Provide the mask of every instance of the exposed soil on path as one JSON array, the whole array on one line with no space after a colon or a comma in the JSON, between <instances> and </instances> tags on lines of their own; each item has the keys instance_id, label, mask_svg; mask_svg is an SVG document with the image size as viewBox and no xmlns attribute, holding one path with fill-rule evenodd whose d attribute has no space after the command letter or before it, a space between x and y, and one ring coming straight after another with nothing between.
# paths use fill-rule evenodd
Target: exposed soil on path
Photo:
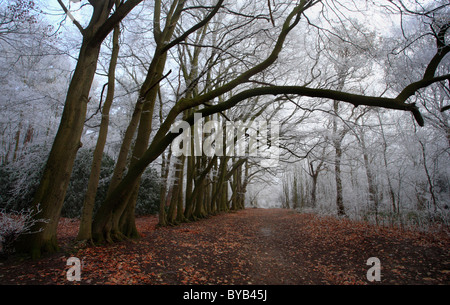
<instances>
[{"instance_id":1,"label":"exposed soil on path","mask_svg":"<svg viewBox=\"0 0 450 305\"><path fill-rule=\"evenodd\" d=\"M219 215L191 223L185 223L175 227L156 228L157 218L153 216L138 218L137 225L142 235L141 240L120 242L116 244L68 250L68 246L76 234L79 222L67 219L61 219L59 234L63 252L51 255L35 261L12 258L0 262L0 284L73 284L65 279L68 268L65 263L70 256L78 257L82 262L81 284L277 284L286 285L309 284L371 284L365 275L371 266L365 264L370 257L377 257L381 264L381 281L376 284L450 284L450 236L446 233L422 233L391 228L382 228L364 223L309 214L302 214L280 209L248 209L238 212Z\"/></svg>"}]
</instances>

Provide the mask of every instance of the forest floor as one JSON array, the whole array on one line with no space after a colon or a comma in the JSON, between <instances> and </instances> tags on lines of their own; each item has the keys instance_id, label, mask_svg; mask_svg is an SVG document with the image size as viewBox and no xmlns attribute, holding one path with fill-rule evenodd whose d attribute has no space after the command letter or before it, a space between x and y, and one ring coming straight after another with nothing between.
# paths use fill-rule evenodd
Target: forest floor
<instances>
[{"instance_id":1,"label":"forest floor","mask_svg":"<svg viewBox=\"0 0 450 305\"><path fill-rule=\"evenodd\" d=\"M157 216L142 217L137 219L137 226L143 238L135 241L126 241L114 244L75 249L71 247L78 228L78 220L61 219L59 233L61 252L34 261L12 257L0 262L0 284L74 284L66 279L66 273L70 266L66 265L67 259L73 255L82 261L80 284L233 284L239 285L256 284L275 284L279 285L300 284L371 284L366 277L368 270L373 266L365 264L370 257L378 257L381 267L381 281L376 284L450 284L450 235L444 232L424 233L370 225L366 223L309 214L303 214L281 209L247 209L242 211L214 216L206 219L173 227L156 228Z\"/></svg>"}]
</instances>

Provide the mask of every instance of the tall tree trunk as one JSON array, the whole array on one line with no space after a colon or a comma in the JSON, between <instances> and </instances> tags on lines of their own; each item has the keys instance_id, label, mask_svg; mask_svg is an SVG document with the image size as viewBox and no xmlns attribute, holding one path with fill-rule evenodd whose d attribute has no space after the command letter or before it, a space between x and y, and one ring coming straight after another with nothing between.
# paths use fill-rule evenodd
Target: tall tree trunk
<instances>
[{"instance_id":1,"label":"tall tree trunk","mask_svg":"<svg viewBox=\"0 0 450 305\"><path fill-rule=\"evenodd\" d=\"M249 172L249 165L248 158L245 162L244 178L243 180L242 187L242 191L240 199L240 206L239 204L240 209L245 209L245 195L247 191L247 186L250 181Z\"/></svg>"},{"instance_id":2,"label":"tall tree trunk","mask_svg":"<svg viewBox=\"0 0 450 305\"><path fill-rule=\"evenodd\" d=\"M156 99L159 89L159 83L163 77L163 73L167 56L167 52L163 50L167 42L171 39L185 3L185 1L174 1L168 14L165 28L163 32L160 32L155 29L154 33L157 44L153 59L147 72L147 76L141 89L138 101L136 104L134 120L131 122L127 140L127 145L122 144L121 152L123 155L121 157L122 162L116 164L115 172L118 176L114 176L109 189L109 195L118 186L125 170L125 155L127 155L130 148L131 140L137 125L137 120L139 117L139 122L138 131L132 156L129 168L133 167L139 160L147 149L152 129L152 121ZM136 203L142 172L135 178L133 183L125 186L127 193L126 199L120 202L108 204L107 201L103 203L97 214L93 224L93 231L94 239L101 241L107 236L120 239L124 237L133 237L124 235L120 232L119 223L127 206L131 206L129 209L133 210ZM134 215L128 213L128 223L134 223ZM137 232L136 228L129 228L127 232ZM158 18L160 12L156 13L154 18ZM127 219L122 219L122 223L126 223ZM161 21L155 19L158 23Z\"/></svg>"},{"instance_id":3,"label":"tall tree trunk","mask_svg":"<svg viewBox=\"0 0 450 305\"><path fill-rule=\"evenodd\" d=\"M375 217L377 225L378 223L378 210L379 202L378 191L375 182L374 176L371 167L368 153L365 141L364 134L362 130L360 137L360 142L363 152L363 157L367 180L368 181L369 201L369 210L375 212Z\"/></svg>"},{"instance_id":4,"label":"tall tree trunk","mask_svg":"<svg viewBox=\"0 0 450 305\"><path fill-rule=\"evenodd\" d=\"M158 225L161 226L166 226L167 224L166 205L166 196L168 179L168 175L170 166L171 154L171 149L169 146L169 152L167 156L167 158L163 152L162 158L161 173L161 181L160 198L159 213L158 218L159 216L159 221Z\"/></svg>"},{"instance_id":5,"label":"tall tree trunk","mask_svg":"<svg viewBox=\"0 0 450 305\"><path fill-rule=\"evenodd\" d=\"M232 184L232 189L231 208L232 212L240 209L240 202L243 190L242 189L242 164L240 164L236 169L232 176L233 178Z\"/></svg>"},{"instance_id":6,"label":"tall tree trunk","mask_svg":"<svg viewBox=\"0 0 450 305\"><path fill-rule=\"evenodd\" d=\"M217 187L217 183L218 177L217 178L218 170L218 162L219 158L216 158L213 163L213 173L211 176L211 182L209 183L209 187L210 191L208 195L209 198L210 212L211 215L215 215L217 213L217 209L214 198L214 195L216 191Z\"/></svg>"},{"instance_id":7,"label":"tall tree trunk","mask_svg":"<svg viewBox=\"0 0 450 305\"><path fill-rule=\"evenodd\" d=\"M337 127L337 120L335 116L333 119L333 138L334 136L333 142L335 150L335 171L336 193L336 200L337 212L339 216L345 216L345 209L343 201L343 192L341 176L341 164L342 150L341 146L342 142L342 139L338 132ZM334 100L334 111L337 116L339 109L339 102Z\"/></svg>"},{"instance_id":8,"label":"tall tree trunk","mask_svg":"<svg viewBox=\"0 0 450 305\"><path fill-rule=\"evenodd\" d=\"M283 203L283 207L289 209L291 209L290 204L290 199L291 201L290 194L290 190L289 185L290 187L289 177L286 175L285 175L282 182L283 198L284 202Z\"/></svg>"},{"instance_id":9,"label":"tall tree trunk","mask_svg":"<svg viewBox=\"0 0 450 305\"><path fill-rule=\"evenodd\" d=\"M60 124L39 185L32 204L35 210L40 209L39 218L48 220L48 223L37 223L31 231L41 231L35 234L23 235L16 248L20 251L30 252L33 257L39 257L42 252L55 252L58 248L56 233L57 226L76 155L78 150L83 145L80 141L83 129L89 98L89 93L95 72L101 44L93 44L85 37L81 48L76 68L70 83Z\"/></svg>"},{"instance_id":10,"label":"tall tree trunk","mask_svg":"<svg viewBox=\"0 0 450 305\"><path fill-rule=\"evenodd\" d=\"M157 84L162 77L166 59L166 54L163 54L159 59L156 64L153 77L153 88L147 93L140 118L139 126L135 144L130 164L130 167L134 165L141 157L148 147L152 126L155 103L159 89L159 85ZM113 215L114 219L113 224L117 222L122 216L123 210L127 208L128 209L134 210L136 203L140 185L140 176L134 186L130 187L131 195L126 203L124 203L124 207L122 210L118 209ZM128 220L130 223L134 223L134 215L128 212ZM135 228L130 231L135 232L137 228ZM124 235L128 237L134 237L132 236ZM130 206L130 208L126 207Z\"/></svg>"},{"instance_id":11,"label":"tall tree trunk","mask_svg":"<svg viewBox=\"0 0 450 305\"><path fill-rule=\"evenodd\" d=\"M381 133L383 140L383 157L384 165L386 173L387 181L388 182L389 194L391 200L392 206L392 210L394 214L397 212L396 205L396 201L395 194L392 183L391 177L389 173L389 170L387 156L387 143L383 126L380 113L378 111L377 115L380 125Z\"/></svg>"},{"instance_id":12,"label":"tall tree trunk","mask_svg":"<svg viewBox=\"0 0 450 305\"><path fill-rule=\"evenodd\" d=\"M115 88L115 72L119 51L119 46L120 26L116 25L113 34L113 48L108 73L107 95L102 110L102 114L98 138L94 152L90 175L87 189L84 200L79 230L77 238L79 240L90 240L92 237L92 231L91 231L93 211L95 202L100 175L102 158L107 137L109 124L109 113L113 101Z\"/></svg>"},{"instance_id":13,"label":"tall tree trunk","mask_svg":"<svg viewBox=\"0 0 450 305\"><path fill-rule=\"evenodd\" d=\"M316 172L312 177L312 181L311 198L311 205L314 209L316 206L316 196L317 190L316 192L317 186L318 176L318 172Z\"/></svg>"},{"instance_id":14,"label":"tall tree trunk","mask_svg":"<svg viewBox=\"0 0 450 305\"><path fill-rule=\"evenodd\" d=\"M182 167L180 172L178 190L177 203L176 201L177 207L177 214L176 219L177 223L181 223L186 221L186 219L184 216L184 194L183 190L184 190L183 186L184 178L184 163L186 158L184 157L182 158L183 162Z\"/></svg>"},{"instance_id":15,"label":"tall tree trunk","mask_svg":"<svg viewBox=\"0 0 450 305\"><path fill-rule=\"evenodd\" d=\"M337 211L339 216L345 216L345 209L343 201L343 192L341 176L341 161L342 151L339 143L335 148L335 171L336 193L336 201Z\"/></svg>"},{"instance_id":16,"label":"tall tree trunk","mask_svg":"<svg viewBox=\"0 0 450 305\"><path fill-rule=\"evenodd\" d=\"M205 214L205 210L203 205L204 203L204 198L209 198L209 196L204 196L204 193L209 194L208 188L205 187L206 183L205 179L210 172L215 163L216 159L217 159L217 155L213 155L215 156L211 159L210 159L206 167L202 167L201 172L197 177L195 184L194 189L190 197L187 197L186 202L191 201L195 198L195 203L194 217L198 218L202 218ZM202 163L206 163L206 160L203 160ZM201 157L197 157L205 159L207 158ZM208 207L206 210L209 210Z\"/></svg>"},{"instance_id":17,"label":"tall tree trunk","mask_svg":"<svg viewBox=\"0 0 450 305\"><path fill-rule=\"evenodd\" d=\"M179 203L182 199L182 190L184 170L184 164L185 156L183 155L178 157L175 166L174 180L173 184L170 204L168 214L168 220L167 220L169 224L177 224L177 217L179 214L178 210L180 206Z\"/></svg>"},{"instance_id":18,"label":"tall tree trunk","mask_svg":"<svg viewBox=\"0 0 450 305\"><path fill-rule=\"evenodd\" d=\"M93 7L92 16L88 26L84 30L79 23L74 21L74 23L82 33L83 38L76 67L71 80L66 97L62 118L39 185L32 204L35 211L40 207L41 211L35 216L40 219L48 219L46 223L39 222L30 230L39 232L35 234L24 235L19 241L15 248L19 251L30 252L33 257L39 257L42 251L54 252L58 247L56 236L56 232L61 210L77 152L82 145L80 141L84 125L89 98L89 94L96 69L100 50L102 42L113 29L133 8L143 0L128 0L117 7L114 14L110 18L110 13L115 2L114 0L105 0L103 1L89 1ZM61 5L66 13L67 8Z\"/></svg>"},{"instance_id":19,"label":"tall tree trunk","mask_svg":"<svg viewBox=\"0 0 450 305\"><path fill-rule=\"evenodd\" d=\"M191 133L190 136L192 140L190 142L190 156L186 156L187 163L186 166L186 183L185 190L186 204L184 213L184 217L187 219L191 218L194 207L193 202L194 204L195 198L192 197L193 187L193 182L195 178L197 169L196 169L200 164L195 162L197 159L194 153L195 137L195 131L193 125L190 130ZM196 109L191 109L193 110L187 113L194 113Z\"/></svg>"},{"instance_id":20,"label":"tall tree trunk","mask_svg":"<svg viewBox=\"0 0 450 305\"><path fill-rule=\"evenodd\" d=\"M325 146L322 150L321 160L320 161L316 168L314 168L314 161L308 161L309 171L308 173L312 179L311 196L311 207L315 208L316 207L317 195L317 185L319 173L321 172L324 162Z\"/></svg>"},{"instance_id":21,"label":"tall tree trunk","mask_svg":"<svg viewBox=\"0 0 450 305\"><path fill-rule=\"evenodd\" d=\"M219 212L223 211L224 209L222 202L223 199L222 194L224 191L225 187L227 187L225 178L227 169L227 162L229 157L224 156L219 158L220 160L220 164L218 170L218 177L215 184L215 188L214 192L212 196L212 201L215 203L216 211Z\"/></svg>"},{"instance_id":22,"label":"tall tree trunk","mask_svg":"<svg viewBox=\"0 0 450 305\"><path fill-rule=\"evenodd\" d=\"M437 201L436 196L434 191L434 187L431 175L428 168L427 164L426 151L426 147L424 143L420 140L418 141L421 147L422 156L423 160L423 165L424 169L427 179L428 186L428 190L431 196L433 207L434 213L438 212L437 211Z\"/></svg>"},{"instance_id":23,"label":"tall tree trunk","mask_svg":"<svg viewBox=\"0 0 450 305\"><path fill-rule=\"evenodd\" d=\"M128 238L135 239L139 238L141 236L140 235L137 229L135 219L135 204L130 204L126 206L125 210L122 214L119 221L119 229L122 234ZM133 197L137 198L139 190L140 189L136 189L136 194L133 194Z\"/></svg>"}]
</instances>

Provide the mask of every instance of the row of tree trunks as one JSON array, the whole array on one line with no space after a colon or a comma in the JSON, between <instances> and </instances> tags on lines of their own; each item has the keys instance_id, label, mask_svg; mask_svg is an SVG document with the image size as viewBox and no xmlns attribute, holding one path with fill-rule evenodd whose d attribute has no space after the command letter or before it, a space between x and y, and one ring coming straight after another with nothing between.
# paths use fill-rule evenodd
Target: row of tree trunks
<instances>
[{"instance_id":1,"label":"row of tree trunks","mask_svg":"<svg viewBox=\"0 0 450 305\"><path fill-rule=\"evenodd\" d=\"M201 219L210 215L215 215L222 212L235 211L245 208L245 193L248 182L248 166L245 166L247 159L243 159L233 160L228 157L189 157L181 156L176 158L173 167L172 183L167 194L161 197L159 226L172 225L176 225L183 222ZM195 167L194 171L196 175L185 174L185 169L191 166ZM192 165L186 163L189 158L194 161ZM187 191L189 185L193 186L193 190ZM230 188L232 191L230 195ZM191 179L190 183L187 182Z\"/></svg>"},{"instance_id":2,"label":"row of tree trunks","mask_svg":"<svg viewBox=\"0 0 450 305\"><path fill-rule=\"evenodd\" d=\"M157 97L159 90L159 82L163 79L163 75L166 63L167 52L162 49L171 39L185 3L185 1L174 1L168 14L164 29L161 31L155 29L154 36L157 46L154 53L152 61L147 72L147 76L141 88L132 119L126 133L120 152L119 158L114 171L113 181L111 181L108 193L110 195L121 180L127 166L133 167L147 149L152 131L153 116ZM141 174L139 174L135 181L126 186L128 195L125 199L115 204L103 204L97 213L92 226L92 238L96 242L121 240L125 238L135 238L139 236L135 224L134 211L140 184L140 180ZM137 134L133 149L130 164L127 164L127 158L129 154L133 137L136 131L137 128ZM160 17L160 12L156 12L154 18L154 24L159 24L160 20L155 20Z\"/></svg>"}]
</instances>

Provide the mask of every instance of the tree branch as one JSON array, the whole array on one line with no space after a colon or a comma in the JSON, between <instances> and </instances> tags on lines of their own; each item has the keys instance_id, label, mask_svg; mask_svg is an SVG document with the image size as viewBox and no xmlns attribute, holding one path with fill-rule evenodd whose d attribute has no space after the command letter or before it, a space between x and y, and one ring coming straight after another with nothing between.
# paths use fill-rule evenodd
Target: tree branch
<instances>
[{"instance_id":1,"label":"tree branch","mask_svg":"<svg viewBox=\"0 0 450 305\"><path fill-rule=\"evenodd\" d=\"M183 99L179 101L179 109L175 109L176 111L180 111L203 104L225 93L230 91L239 85L249 80L253 76L263 71L272 65L277 60L278 56L282 49L285 39L290 32L299 22L301 14L304 12L305 8L303 1L302 3L293 9L286 19L273 49L269 56L264 60L258 64L244 72L224 85L205 94L192 99Z\"/></svg>"},{"instance_id":2,"label":"tree branch","mask_svg":"<svg viewBox=\"0 0 450 305\"><path fill-rule=\"evenodd\" d=\"M436 82L438 82L446 80L450 80L450 74L446 74L441 76L429 78L425 78L419 81L412 83L403 89L396 99L397 99L402 102L406 101L408 98L415 94L418 90L426 87Z\"/></svg>"},{"instance_id":3,"label":"tree branch","mask_svg":"<svg viewBox=\"0 0 450 305\"><path fill-rule=\"evenodd\" d=\"M270 0L268 0L268 4L270 19L273 26L275 27L275 22L273 17L271 5Z\"/></svg>"},{"instance_id":4,"label":"tree branch","mask_svg":"<svg viewBox=\"0 0 450 305\"><path fill-rule=\"evenodd\" d=\"M274 86L270 87L264 87L251 89L240 92L224 102L198 111L204 116L210 115L214 113L228 109L234 106L241 101L253 97L263 95L270 95L291 94L319 98L326 98L350 103L356 107L360 105L407 111L412 112L416 120L421 127L424 124L423 119L416 105L414 104L408 104L396 98L391 98L377 97L354 94L338 91L326 89L320 89L297 86Z\"/></svg>"},{"instance_id":5,"label":"tree branch","mask_svg":"<svg viewBox=\"0 0 450 305\"><path fill-rule=\"evenodd\" d=\"M445 106L441 108L440 112L444 112L450 109L450 105L446 106Z\"/></svg>"},{"instance_id":6,"label":"tree branch","mask_svg":"<svg viewBox=\"0 0 450 305\"><path fill-rule=\"evenodd\" d=\"M183 41L191 34L202 27L206 25L218 11L221 7L224 1L225 0L219 0L215 7L214 8L203 20L192 27L180 36L176 38L171 42L162 48L161 53L165 53L166 52L174 46Z\"/></svg>"},{"instance_id":7,"label":"tree branch","mask_svg":"<svg viewBox=\"0 0 450 305\"><path fill-rule=\"evenodd\" d=\"M153 32L155 40L155 41L159 41L161 34L160 18L161 14L161 0L155 0L154 9L153 28Z\"/></svg>"},{"instance_id":8,"label":"tree branch","mask_svg":"<svg viewBox=\"0 0 450 305\"><path fill-rule=\"evenodd\" d=\"M84 35L85 31L83 27L81 25L74 17L64 4L62 1L63 0L58 0L58 2L67 16L71 19L74 24L79 30L82 35Z\"/></svg>"},{"instance_id":9,"label":"tree branch","mask_svg":"<svg viewBox=\"0 0 450 305\"><path fill-rule=\"evenodd\" d=\"M450 51L450 45L447 45L445 41L445 36L450 27L450 23L447 23L439 28L439 33L435 34L436 38L436 43L437 51L435 55L431 60L428 65L424 74L423 79L428 79L434 77L436 71L439 65L442 60Z\"/></svg>"},{"instance_id":10,"label":"tree branch","mask_svg":"<svg viewBox=\"0 0 450 305\"><path fill-rule=\"evenodd\" d=\"M121 4L117 7L115 12L100 26L94 35L93 40L92 38L93 43L102 42L113 29L115 25L119 23L122 19L126 17L128 13L132 10L144 0L128 0L125 2L121 2Z\"/></svg>"}]
</instances>

